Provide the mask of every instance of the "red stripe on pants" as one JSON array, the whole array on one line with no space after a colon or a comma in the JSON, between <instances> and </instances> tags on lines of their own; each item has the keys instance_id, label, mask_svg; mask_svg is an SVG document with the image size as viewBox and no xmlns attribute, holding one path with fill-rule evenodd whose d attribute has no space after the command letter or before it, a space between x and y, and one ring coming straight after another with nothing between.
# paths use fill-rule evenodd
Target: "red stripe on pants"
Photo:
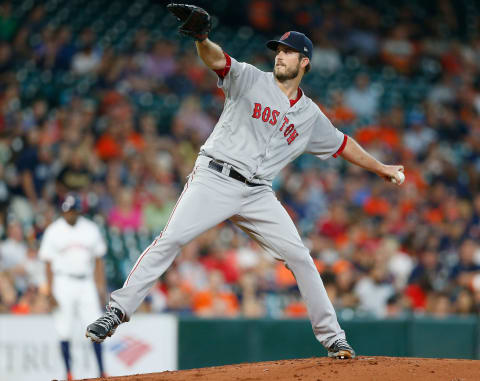
<instances>
[{"instance_id":1,"label":"red stripe on pants","mask_svg":"<svg viewBox=\"0 0 480 381\"><path fill-rule=\"evenodd\" d=\"M195 172L195 168L194 170L191 177L189 182L187 182L185 189L184 189L176 203L172 212L169 218L165 227L160 234L154 241L142 254L137 262L135 266L131 271L124 285L124 287L128 285L129 280L131 276L138 266L143 258L162 236L163 234L166 230L182 197L185 193L193 179Z\"/></svg>"}]
</instances>

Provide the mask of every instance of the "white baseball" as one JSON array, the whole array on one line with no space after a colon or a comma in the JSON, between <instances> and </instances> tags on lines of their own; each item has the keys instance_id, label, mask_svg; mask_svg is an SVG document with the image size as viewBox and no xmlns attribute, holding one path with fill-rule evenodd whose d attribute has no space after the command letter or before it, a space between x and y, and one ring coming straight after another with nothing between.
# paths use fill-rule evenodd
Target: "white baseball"
<instances>
[{"instance_id":1,"label":"white baseball","mask_svg":"<svg viewBox=\"0 0 480 381\"><path fill-rule=\"evenodd\" d=\"M400 185L404 182L405 178L405 176L403 172L398 171L396 175L399 179L399 181L397 181L396 177L392 177L391 180L392 183Z\"/></svg>"}]
</instances>

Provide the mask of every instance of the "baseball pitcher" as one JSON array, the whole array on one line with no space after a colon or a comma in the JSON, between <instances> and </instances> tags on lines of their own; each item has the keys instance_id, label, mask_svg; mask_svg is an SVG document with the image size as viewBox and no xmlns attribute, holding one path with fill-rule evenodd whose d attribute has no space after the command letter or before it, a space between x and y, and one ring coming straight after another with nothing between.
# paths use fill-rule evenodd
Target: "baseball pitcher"
<instances>
[{"instance_id":1,"label":"baseball pitcher","mask_svg":"<svg viewBox=\"0 0 480 381\"><path fill-rule=\"evenodd\" d=\"M80 198L74 194L68 194L61 206L62 216L49 225L46 229L40 245L39 256L46 264L48 295L52 305L54 322L60 341L62 354L67 372L67 379L72 380L70 349L70 342L72 338L72 327L79 318L86 323L100 314L100 306L99 295L105 297L105 284L103 258L106 252L106 245L96 224L80 215L82 209ZM105 376L102 359L101 347L98 342L93 344L99 368L100 377Z\"/></svg>"},{"instance_id":2,"label":"baseball pitcher","mask_svg":"<svg viewBox=\"0 0 480 381\"><path fill-rule=\"evenodd\" d=\"M200 150L196 163L163 231L141 255L133 267L122 288L113 292L105 314L87 327L86 335L94 341L100 342L112 335L119 324L128 320L140 304L158 277L167 270L184 245L202 233L226 219L231 220L277 259L284 261L296 278L300 291L306 303L314 334L318 340L327 350L330 357L342 359L355 358L355 352L346 340L316 267L293 222L273 192L271 183L279 171L305 151L322 159L339 156L374 173L387 180L401 183L403 167L399 165L385 165L377 160L359 146L355 140L336 129L327 118L299 86L303 77L309 69L312 56L312 43L304 34L293 31L287 32L278 40L267 41L266 46L276 52L273 72L264 72L249 64L238 62L209 39L210 17L206 11L195 6L169 3L168 8L182 23L178 32L194 38L198 54L205 64L219 75L218 85L225 93L224 109L212 133Z\"/></svg>"}]
</instances>

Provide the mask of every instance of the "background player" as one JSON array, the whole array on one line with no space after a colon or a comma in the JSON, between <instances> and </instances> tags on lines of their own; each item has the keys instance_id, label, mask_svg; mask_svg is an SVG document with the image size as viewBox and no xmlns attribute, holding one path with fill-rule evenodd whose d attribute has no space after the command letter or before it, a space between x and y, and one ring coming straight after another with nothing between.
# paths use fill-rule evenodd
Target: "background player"
<instances>
[{"instance_id":1,"label":"background player","mask_svg":"<svg viewBox=\"0 0 480 381\"><path fill-rule=\"evenodd\" d=\"M219 75L219 86L224 90L226 98L224 109L215 129L202 147L194 168L184 189L163 231L138 259L122 288L112 293L110 303L105 314L87 327L86 336L99 342L112 335L118 325L127 320L138 307L157 278L169 267L184 245L202 233L226 219L230 219L277 259L285 261L295 276L301 293L305 300L315 336L327 348L330 358L353 358L355 354L338 323L335 312L308 250L304 245L291 219L272 191L271 182L281 169L305 151L311 153L322 159L340 155L349 161L371 171L388 180L396 179L400 184L403 167L399 165L384 165L367 153L352 139L335 128L315 104L304 94L299 85L303 76L309 69L313 47L311 41L300 32L286 32L279 41L268 41L267 47L276 51L274 73L266 73L246 63L239 63L207 38L211 17L201 8L187 5L170 4L168 9L183 21L179 32L195 38L198 54L205 64Z\"/></svg>"},{"instance_id":2,"label":"background player","mask_svg":"<svg viewBox=\"0 0 480 381\"><path fill-rule=\"evenodd\" d=\"M73 324L80 318L82 322L86 322L98 315L100 311L99 296L103 303L105 299L105 283L103 257L106 252L106 246L99 230L95 223L80 215L83 207L80 198L74 194L68 194L61 206L62 216L52 223L45 231L39 251L40 258L46 262L46 269L48 293L52 305L55 325L61 344L61 349L67 372L67 379L72 380L70 349L70 342L72 338ZM103 364L101 346L98 342L93 344L101 376L105 376Z\"/></svg>"}]
</instances>

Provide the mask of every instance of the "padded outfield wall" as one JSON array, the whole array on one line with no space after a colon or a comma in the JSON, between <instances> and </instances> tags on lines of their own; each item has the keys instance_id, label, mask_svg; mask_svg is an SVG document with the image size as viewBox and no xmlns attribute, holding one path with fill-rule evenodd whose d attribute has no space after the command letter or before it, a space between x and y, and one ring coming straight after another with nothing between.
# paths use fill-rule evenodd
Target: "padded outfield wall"
<instances>
[{"instance_id":1,"label":"padded outfield wall","mask_svg":"<svg viewBox=\"0 0 480 381\"><path fill-rule=\"evenodd\" d=\"M319 356L325 356L326 352L314 337L309 321L303 320L240 319L218 320L181 319L179 323L179 355L178 359L179 369L183 369L248 362ZM479 320L475 317L438 319L426 318L379 320L373 319L357 319L340 322L346 333L349 340L359 355L372 355L392 356L479 359Z\"/></svg>"},{"instance_id":2,"label":"padded outfield wall","mask_svg":"<svg viewBox=\"0 0 480 381\"><path fill-rule=\"evenodd\" d=\"M249 362L325 356L326 352L314 337L308 320L239 319L214 319L178 318L173 315L135 314L130 322L120 326L114 336L106 341L104 345L106 368L110 376L124 375ZM370 356L376 355L479 359L479 321L476 317L440 319L425 318L384 320L366 319L356 319L341 322L358 354ZM0 381L30 381L60 379L64 377L63 364L51 316L46 315L26 316L0 315ZM90 343L84 336L83 327L77 324L72 351L75 378L88 378L97 376L96 364Z\"/></svg>"},{"instance_id":3,"label":"padded outfield wall","mask_svg":"<svg viewBox=\"0 0 480 381\"><path fill-rule=\"evenodd\" d=\"M8 315L0 315L0 381L46 381L54 379L65 379L65 372L59 344L53 324L53 318L49 315L32 315L28 316ZM167 315L139 315L134 316L134 322L121 325L113 337L103 344L105 366L108 376L114 376L173 370L178 368L177 332L178 322L175 316ZM99 377L98 371L91 342L85 338L84 328L78 320L73 324L75 333L71 348L71 353L73 365L73 375L75 379Z\"/></svg>"}]
</instances>

